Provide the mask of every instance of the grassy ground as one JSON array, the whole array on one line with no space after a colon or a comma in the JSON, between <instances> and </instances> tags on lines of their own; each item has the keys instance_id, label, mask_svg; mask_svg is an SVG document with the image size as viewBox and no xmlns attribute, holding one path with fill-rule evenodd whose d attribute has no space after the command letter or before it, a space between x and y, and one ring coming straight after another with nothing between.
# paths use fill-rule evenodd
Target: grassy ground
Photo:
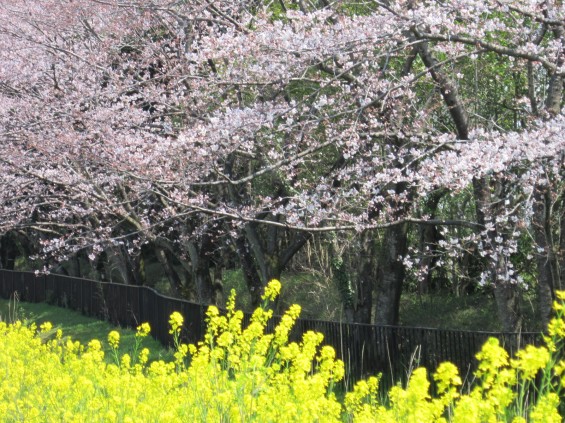
<instances>
[{"instance_id":1,"label":"grassy ground","mask_svg":"<svg viewBox=\"0 0 565 423\"><path fill-rule=\"evenodd\" d=\"M486 295L478 294L459 297L445 294L421 295L407 293L401 297L401 324L407 326L420 326L444 329L471 330L497 331L501 329L497 316L496 304L494 300Z\"/></svg>"},{"instance_id":2,"label":"grassy ground","mask_svg":"<svg viewBox=\"0 0 565 423\"><path fill-rule=\"evenodd\" d=\"M496 302L493 296L486 293L478 293L470 295L465 295L458 297L444 293L437 293L425 295L418 295L414 293L404 293L401 299L400 314L401 324L405 326L415 326L459 330L484 331L502 331L498 316ZM535 316L535 303L525 294L522 304L521 311L523 318L523 331L541 331L542 329Z\"/></svg>"},{"instance_id":3,"label":"grassy ground","mask_svg":"<svg viewBox=\"0 0 565 423\"><path fill-rule=\"evenodd\" d=\"M135 330L115 327L106 322L91 318L71 310L40 303L34 303L16 302L0 299L0 320L10 322L17 320L28 322L35 322L38 326L42 323L48 321L53 324L52 334L61 328L64 336L69 336L74 340L80 341L83 345L94 339L102 340L107 359L111 361L109 348L106 341L109 332L116 329L120 334L120 352L124 353L132 351L135 344ZM143 341L142 347L147 347L151 351L150 360L163 359L167 361L172 358L172 353L164 348L162 344L150 337L146 337Z\"/></svg>"}]
</instances>

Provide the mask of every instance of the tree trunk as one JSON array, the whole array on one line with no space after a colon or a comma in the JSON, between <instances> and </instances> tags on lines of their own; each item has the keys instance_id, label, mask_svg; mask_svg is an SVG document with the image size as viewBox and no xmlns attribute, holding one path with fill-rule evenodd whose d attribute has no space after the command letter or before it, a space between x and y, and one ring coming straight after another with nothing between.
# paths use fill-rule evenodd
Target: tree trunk
<instances>
[{"instance_id":1,"label":"tree trunk","mask_svg":"<svg viewBox=\"0 0 565 423\"><path fill-rule=\"evenodd\" d=\"M219 305L225 303L224 295L223 282L223 263L217 263L214 267L213 273L212 284L212 304Z\"/></svg>"},{"instance_id":2,"label":"tree trunk","mask_svg":"<svg viewBox=\"0 0 565 423\"><path fill-rule=\"evenodd\" d=\"M559 230L559 241L558 264L558 270L559 270L555 288L557 290L561 290L565 289L565 193L562 193L562 198L560 207Z\"/></svg>"},{"instance_id":3,"label":"tree trunk","mask_svg":"<svg viewBox=\"0 0 565 423\"><path fill-rule=\"evenodd\" d=\"M217 296L216 289L221 289L221 284L217 287L213 282L211 272L211 255L214 246L208 233L204 233L198 246L195 242L188 242L187 244L191 262L192 274L192 278L196 289L195 296L195 300L201 304L216 304Z\"/></svg>"},{"instance_id":4,"label":"tree trunk","mask_svg":"<svg viewBox=\"0 0 565 423\"><path fill-rule=\"evenodd\" d=\"M329 248L330 250L330 264L332 271L332 278L340 296L344 317L344 321L349 323L354 321L354 308L355 302L354 298L355 292L352 284L351 277L352 273L350 268L347 264L343 252L339 249L337 235L333 233Z\"/></svg>"},{"instance_id":5,"label":"tree trunk","mask_svg":"<svg viewBox=\"0 0 565 423\"><path fill-rule=\"evenodd\" d=\"M69 259L67 263L68 267L68 272L69 276L77 277L81 277L82 275L81 265L80 260L80 253L76 253Z\"/></svg>"},{"instance_id":6,"label":"tree trunk","mask_svg":"<svg viewBox=\"0 0 565 423\"><path fill-rule=\"evenodd\" d=\"M555 297L556 273L558 264L553 251L553 243L550 225L551 214L550 209L551 205L551 201L547 187L534 186L534 197L532 227L534 236L538 274L538 292L539 316L544 328L549 322L552 311L552 305Z\"/></svg>"},{"instance_id":7,"label":"tree trunk","mask_svg":"<svg viewBox=\"0 0 565 423\"><path fill-rule=\"evenodd\" d=\"M106 250L106 254L109 262L109 273L107 276L112 281L112 277L111 275L113 270L117 271L123 283L134 285L142 285L143 281L140 269L140 259L135 257L131 257L126 250L126 246L120 246L116 247L111 247Z\"/></svg>"},{"instance_id":8,"label":"tree trunk","mask_svg":"<svg viewBox=\"0 0 565 423\"><path fill-rule=\"evenodd\" d=\"M254 262L253 256L245 235L242 234L234 240L236 248L241 264L245 281L251 297L251 302L253 307L258 306L261 302L261 298L263 286L260 275Z\"/></svg>"},{"instance_id":9,"label":"tree trunk","mask_svg":"<svg viewBox=\"0 0 565 423\"><path fill-rule=\"evenodd\" d=\"M419 293L420 295L429 293L430 288L432 284L433 268L437 260L436 245L437 247L440 237L439 231L435 225L430 225L424 224L419 226L419 250L422 256L419 264L421 271L426 273L421 278L419 282ZM437 190L429 196L424 205L425 209L424 211L431 219L435 219L438 205L442 197L446 194L447 190Z\"/></svg>"},{"instance_id":10,"label":"tree trunk","mask_svg":"<svg viewBox=\"0 0 565 423\"><path fill-rule=\"evenodd\" d=\"M504 281L498 280L495 285L494 292L498 310L499 318L505 332L520 332L522 328L522 316L519 310L519 295L517 295L517 285L509 281Z\"/></svg>"},{"instance_id":11,"label":"tree trunk","mask_svg":"<svg viewBox=\"0 0 565 423\"><path fill-rule=\"evenodd\" d=\"M491 227L482 234L483 243L488 246L488 270L493 284L499 319L505 332L517 332L521 330L522 322L520 307L520 294L518 284L508 279L508 272L507 259L499 249L500 242L496 240L500 238L504 242L505 235L495 222L489 221L490 217L500 215L496 207L502 203L504 189L503 184L494 180L488 181L483 178L473 180L473 184L476 206L477 221L482 225L490 223ZM488 183L491 182L492 188Z\"/></svg>"},{"instance_id":12,"label":"tree trunk","mask_svg":"<svg viewBox=\"0 0 565 423\"><path fill-rule=\"evenodd\" d=\"M260 274L263 286L273 279L280 279L282 270L281 255L281 229L273 225L266 224L264 231L260 231L259 225L254 223L246 225L245 234Z\"/></svg>"},{"instance_id":13,"label":"tree trunk","mask_svg":"<svg viewBox=\"0 0 565 423\"><path fill-rule=\"evenodd\" d=\"M155 246L155 252L156 256L164 271L170 283L170 287L172 292L175 297L180 297L182 293L182 288L183 284L176 270L174 269L171 257L163 247Z\"/></svg>"},{"instance_id":14,"label":"tree trunk","mask_svg":"<svg viewBox=\"0 0 565 423\"><path fill-rule=\"evenodd\" d=\"M468 116L459 97L456 85L452 83L446 75L442 72L438 62L429 51L427 42L422 42L415 47L432 78L438 86L444 102L447 107L456 129L459 140L467 140L469 133L469 123Z\"/></svg>"},{"instance_id":15,"label":"tree trunk","mask_svg":"<svg viewBox=\"0 0 565 423\"><path fill-rule=\"evenodd\" d=\"M397 325L399 322L399 306L403 283L405 276L405 269L402 260L406 253L408 244L407 239L407 224L399 224L390 227L385 230L384 239L380 250L378 267L376 291L377 291L376 299L375 324L380 325Z\"/></svg>"},{"instance_id":16,"label":"tree trunk","mask_svg":"<svg viewBox=\"0 0 565 423\"><path fill-rule=\"evenodd\" d=\"M367 231L361 235L360 243L361 243L358 257L356 278L355 280L356 300L353 317L355 322L370 324L371 320L376 273L375 268L375 241L372 232Z\"/></svg>"},{"instance_id":17,"label":"tree trunk","mask_svg":"<svg viewBox=\"0 0 565 423\"><path fill-rule=\"evenodd\" d=\"M245 226L244 234L236 239L236 246L241 260L245 278L252 298L252 304L255 308L260 304L264 286L272 279L280 279L283 270L288 264L292 258L306 243L311 236L308 232L293 232L289 233L283 228L267 223L271 221L278 222L281 217L264 215L265 224L260 226L256 223L250 223Z\"/></svg>"},{"instance_id":18,"label":"tree trunk","mask_svg":"<svg viewBox=\"0 0 565 423\"><path fill-rule=\"evenodd\" d=\"M14 270L16 258L18 257L19 253L17 246L10 233L3 235L0 239L0 268L10 270Z\"/></svg>"}]
</instances>

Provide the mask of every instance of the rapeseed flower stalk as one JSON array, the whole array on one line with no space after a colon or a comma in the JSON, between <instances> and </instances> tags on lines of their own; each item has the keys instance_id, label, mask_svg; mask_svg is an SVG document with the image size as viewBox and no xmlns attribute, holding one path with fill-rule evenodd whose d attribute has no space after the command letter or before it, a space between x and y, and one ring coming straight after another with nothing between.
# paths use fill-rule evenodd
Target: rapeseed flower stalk
<instances>
[{"instance_id":1,"label":"rapeseed flower stalk","mask_svg":"<svg viewBox=\"0 0 565 423\"><path fill-rule=\"evenodd\" d=\"M118 349L120 341L120 336L119 332L115 331L111 331L108 335L108 342L111 347L115 349Z\"/></svg>"},{"instance_id":2,"label":"rapeseed flower stalk","mask_svg":"<svg viewBox=\"0 0 565 423\"><path fill-rule=\"evenodd\" d=\"M181 330L184 322L184 319L182 315L178 312L173 312L170 316L169 322L170 328L170 329L169 333L174 335L180 333Z\"/></svg>"},{"instance_id":3,"label":"rapeseed flower stalk","mask_svg":"<svg viewBox=\"0 0 565 423\"><path fill-rule=\"evenodd\" d=\"M120 365L120 361L118 353L119 350L120 336L119 332L114 330L114 331L109 332L108 337L108 343L111 349L113 358L116 365Z\"/></svg>"},{"instance_id":4,"label":"rapeseed flower stalk","mask_svg":"<svg viewBox=\"0 0 565 423\"><path fill-rule=\"evenodd\" d=\"M151 330L150 324L145 322L138 326L136 334L135 333L136 338L143 338L149 335Z\"/></svg>"},{"instance_id":5,"label":"rapeseed flower stalk","mask_svg":"<svg viewBox=\"0 0 565 423\"><path fill-rule=\"evenodd\" d=\"M265 288L264 293L261 298L265 301L273 301L279 296L281 288L281 284L279 280L274 279L269 282Z\"/></svg>"},{"instance_id":6,"label":"rapeseed flower stalk","mask_svg":"<svg viewBox=\"0 0 565 423\"><path fill-rule=\"evenodd\" d=\"M136 366L138 358L140 362L143 357L138 353L138 352L144 338L150 334L151 328L149 324L145 322L138 326L136 330L135 336L135 340L132 351L131 356L132 365ZM137 366L135 371L142 371L141 367ZM148 360L145 358L145 362Z\"/></svg>"},{"instance_id":7,"label":"rapeseed flower stalk","mask_svg":"<svg viewBox=\"0 0 565 423\"><path fill-rule=\"evenodd\" d=\"M288 334L300 312L300 307L294 306L284 315L272 334L265 334L266 325L272 316L272 310L267 308L270 301L274 300L280 291L280 281L271 281L265 289L264 305L255 310L247 327L243 330L242 323L243 314L235 309L235 292L231 293L227 303L227 313L223 316L216 307L209 307L207 314L208 329L203 342L189 346L191 365L187 372L195 378L207 377L212 382L196 388L204 415L215 409L228 420L237 417L236 421L263 420L260 416L271 416L266 420L273 421L290 419L295 421L302 409L302 416L324 416L331 415L338 419L342 408L328 386L343 377L343 363L335 358L335 353L331 347L318 348L324 336L312 332L306 333L300 343L287 344ZM282 400L292 407L280 406ZM296 403L302 403L297 413Z\"/></svg>"},{"instance_id":8,"label":"rapeseed flower stalk","mask_svg":"<svg viewBox=\"0 0 565 423\"><path fill-rule=\"evenodd\" d=\"M43 333L51 331L52 327L52 324L49 322L44 322L44 323L40 325L40 331Z\"/></svg>"}]
</instances>

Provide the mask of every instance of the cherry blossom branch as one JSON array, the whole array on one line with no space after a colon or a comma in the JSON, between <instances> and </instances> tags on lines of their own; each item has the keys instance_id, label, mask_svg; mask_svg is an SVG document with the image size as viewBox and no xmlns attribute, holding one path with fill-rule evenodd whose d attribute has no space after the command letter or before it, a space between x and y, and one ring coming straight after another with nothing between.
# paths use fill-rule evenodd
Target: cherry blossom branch
<instances>
[{"instance_id":1,"label":"cherry blossom branch","mask_svg":"<svg viewBox=\"0 0 565 423\"><path fill-rule=\"evenodd\" d=\"M481 39L453 34L445 35L420 31L415 26L414 32L420 39L432 41L455 42L473 46L481 47L483 49L494 52L501 55L524 59L542 64L547 70L554 72L562 76L565 75L565 70L560 70L557 65L538 55L519 51L516 49L505 47L504 46L488 42Z\"/></svg>"}]
</instances>

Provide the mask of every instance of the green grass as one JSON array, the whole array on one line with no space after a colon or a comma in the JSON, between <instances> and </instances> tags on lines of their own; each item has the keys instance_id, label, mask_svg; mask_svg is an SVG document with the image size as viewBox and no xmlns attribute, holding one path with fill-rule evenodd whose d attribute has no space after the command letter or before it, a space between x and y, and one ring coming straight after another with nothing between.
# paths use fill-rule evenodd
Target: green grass
<instances>
[{"instance_id":1,"label":"green grass","mask_svg":"<svg viewBox=\"0 0 565 423\"><path fill-rule=\"evenodd\" d=\"M120 354L128 353L133 350L135 343L135 330L113 326L107 322L85 316L72 310L48 305L43 303L33 303L17 302L0 299L0 321L12 322L18 320L25 322L34 322L38 325L48 321L53 324L52 335L61 328L64 337L68 336L73 340L79 341L85 346L91 339L97 339L102 342L107 360L112 361L107 340L108 333L113 330L117 330L120 334ZM172 352L165 348L161 343L149 336L144 339L141 348L146 347L150 350L150 360L162 359L169 362L172 358Z\"/></svg>"},{"instance_id":2,"label":"green grass","mask_svg":"<svg viewBox=\"0 0 565 423\"><path fill-rule=\"evenodd\" d=\"M404 293L401 299L401 324L407 326L419 326L443 329L497 331L501 329L498 320L495 300L484 295L478 295L457 297L445 294L437 294L420 295L409 293Z\"/></svg>"},{"instance_id":3,"label":"green grass","mask_svg":"<svg viewBox=\"0 0 565 423\"><path fill-rule=\"evenodd\" d=\"M401 298L400 313L400 324L406 326L414 326L456 330L485 331L501 331L502 327L499 321L496 302L493 296L486 293L478 293L470 295L455 296L447 293L436 293L424 295L404 292ZM525 294L521 307L524 323L523 331L540 331L541 327L535 316L535 307Z\"/></svg>"}]
</instances>

